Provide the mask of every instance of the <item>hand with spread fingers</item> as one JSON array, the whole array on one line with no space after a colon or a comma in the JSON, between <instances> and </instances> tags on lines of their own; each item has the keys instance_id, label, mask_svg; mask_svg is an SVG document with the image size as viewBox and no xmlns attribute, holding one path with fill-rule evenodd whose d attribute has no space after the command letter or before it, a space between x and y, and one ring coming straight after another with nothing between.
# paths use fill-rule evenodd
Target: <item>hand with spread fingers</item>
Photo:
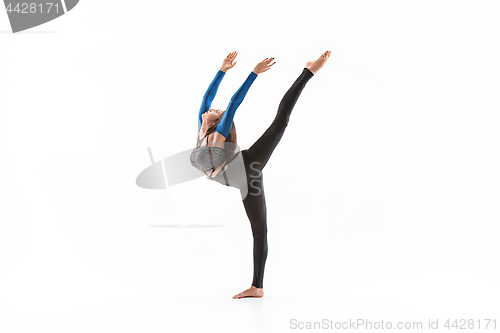
<instances>
[{"instance_id":1,"label":"hand with spread fingers","mask_svg":"<svg viewBox=\"0 0 500 333\"><path fill-rule=\"evenodd\" d=\"M253 71L254 73L258 75L259 74L265 72L271 68L276 62L270 63L274 60L274 56L273 58L267 58L262 61L256 65Z\"/></svg>"},{"instance_id":2,"label":"hand with spread fingers","mask_svg":"<svg viewBox=\"0 0 500 333\"><path fill-rule=\"evenodd\" d=\"M235 51L231 53L227 55L227 56L223 61L221 68L221 71L225 72L230 69L234 67L237 62L235 60L234 64L233 62L237 55L238 54L237 51Z\"/></svg>"}]
</instances>

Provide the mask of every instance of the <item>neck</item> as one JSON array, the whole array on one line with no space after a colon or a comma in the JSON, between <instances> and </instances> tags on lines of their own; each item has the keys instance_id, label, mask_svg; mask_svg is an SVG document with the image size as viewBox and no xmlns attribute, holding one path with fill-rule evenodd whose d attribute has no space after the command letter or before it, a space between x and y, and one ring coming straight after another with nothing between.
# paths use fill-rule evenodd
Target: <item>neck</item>
<instances>
[{"instance_id":1,"label":"neck","mask_svg":"<svg viewBox=\"0 0 500 333\"><path fill-rule=\"evenodd\" d=\"M207 132L205 131L207 131L209 127L206 123L202 123L200 130L200 133L204 133L203 134Z\"/></svg>"}]
</instances>

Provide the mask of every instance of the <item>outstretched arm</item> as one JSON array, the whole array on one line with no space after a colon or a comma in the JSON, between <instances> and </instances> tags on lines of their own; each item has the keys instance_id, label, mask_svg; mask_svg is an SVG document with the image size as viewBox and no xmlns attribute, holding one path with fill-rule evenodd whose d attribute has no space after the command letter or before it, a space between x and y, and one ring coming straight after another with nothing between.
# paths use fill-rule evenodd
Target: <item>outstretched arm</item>
<instances>
[{"instance_id":1,"label":"outstretched arm","mask_svg":"<svg viewBox=\"0 0 500 333\"><path fill-rule=\"evenodd\" d=\"M245 81L232 97L226 110L219 124L216 128L215 131L221 134L226 138L229 133L234 117L236 111L239 106L242 102L252 84L257 76L254 72L251 72Z\"/></svg>"},{"instance_id":2,"label":"outstretched arm","mask_svg":"<svg viewBox=\"0 0 500 333\"><path fill-rule=\"evenodd\" d=\"M236 50L227 56L223 61L221 68L217 73L215 77L211 83L203 97L199 113L198 120L198 131L199 133L202 123L202 116L205 112L209 110L212 102L217 92L219 86L224 76L226 71L232 68L236 63L235 61L233 64L233 61L237 55Z\"/></svg>"},{"instance_id":3,"label":"outstretched arm","mask_svg":"<svg viewBox=\"0 0 500 333\"><path fill-rule=\"evenodd\" d=\"M269 63L275 58L267 58L259 63L255 68L249 75L243 84L236 92L231 99L229 104L220 122L215 131L221 134L226 138L229 133L234 117L236 111L239 106L242 102L245 97L247 92L259 73L262 73L268 70L275 62L271 64Z\"/></svg>"},{"instance_id":4,"label":"outstretched arm","mask_svg":"<svg viewBox=\"0 0 500 333\"><path fill-rule=\"evenodd\" d=\"M202 115L207 111L208 111L215 96L219 86L225 74L225 72L221 70L219 70L207 90L204 96L203 97L201 105L199 112L198 121L198 133L200 129L202 124Z\"/></svg>"}]
</instances>

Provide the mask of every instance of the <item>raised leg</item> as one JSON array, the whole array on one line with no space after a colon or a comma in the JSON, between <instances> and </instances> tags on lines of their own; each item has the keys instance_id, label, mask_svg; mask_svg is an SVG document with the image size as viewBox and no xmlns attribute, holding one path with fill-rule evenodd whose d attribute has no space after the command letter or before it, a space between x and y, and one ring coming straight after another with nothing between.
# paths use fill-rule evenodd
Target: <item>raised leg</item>
<instances>
[{"instance_id":1,"label":"raised leg","mask_svg":"<svg viewBox=\"0 0 500 333\"><path fill-rule=\"evenodd\" d=\"M281 139L288 124L291 113L301 93L309 79L314 75L308 68L304 68L302 73L292 85L282 99L278 108L277 114L271 125L269 127L262 135L247 151L245 158L250 163L255 162L254 167L261 170L264 168L273 152Z\"/></svg>"}]
</instances>

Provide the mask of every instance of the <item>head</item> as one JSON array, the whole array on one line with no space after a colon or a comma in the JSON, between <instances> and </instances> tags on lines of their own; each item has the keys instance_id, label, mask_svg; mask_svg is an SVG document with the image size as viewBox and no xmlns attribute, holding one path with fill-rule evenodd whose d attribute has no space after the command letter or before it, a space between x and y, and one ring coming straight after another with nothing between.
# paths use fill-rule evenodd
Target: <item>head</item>
<instances>
[{"instance_id":1,"label":"head","mask_svg":"<svg viewBox=\"0 0 500 333\"><path fill-rule=\"evenodd\" d=\"M210 109L202 115L203 123L207 124L208 128L207 131L207 135L213 133L221 121L224 114L226 110ZM226 142L230 142L236 145L237 141L236 131L234 121L233 121L229 132L226 138Z\"/></svg>"},{"instance_id":2,"label":"head","mask_svg":"<svg viewBox=\"0 0 500 333\"><path fill-rule=\"evenodd\" d=\"M216 122L219 123L221 118L225 111L217 109L213 109L211 108L203 114L202 115L202 119L205 124L209 127L210 127L216 123Z\"/></svg>"}]
</instances>

